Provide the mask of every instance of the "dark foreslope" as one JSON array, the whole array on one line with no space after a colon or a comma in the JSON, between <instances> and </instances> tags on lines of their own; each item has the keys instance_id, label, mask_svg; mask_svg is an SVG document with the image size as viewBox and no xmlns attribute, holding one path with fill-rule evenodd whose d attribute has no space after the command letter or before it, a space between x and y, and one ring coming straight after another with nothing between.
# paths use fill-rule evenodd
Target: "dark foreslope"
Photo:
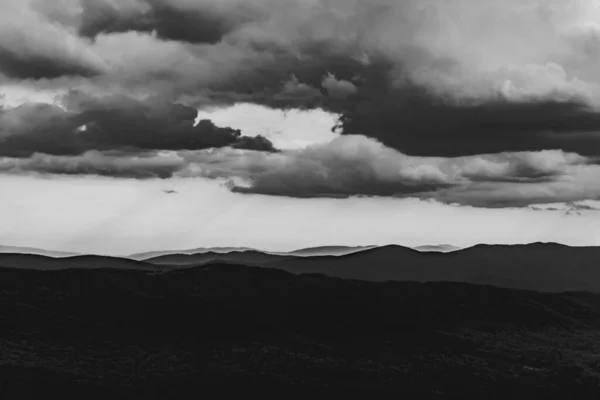
<instances>
[{"instance_id":1,"label":"dark foreslope","mask_svg":"<svg viewBox=\"0 0 600 400\"><path fill-rule=\"evenodd\" d=\"M319 257L307 259L295 259L266 265L295 273L320 273L332 276L373 281L454 281L542 291L593 291L600 292L600 247L572 247L555 244L535 243L529 245L503 246L481 245L448 253L424 253L398 246L386 246L339 257Z\"/></svg>"},{"instance_id":2,"label":"dark foreslope","mask_svg":"<svg viewBox=\"0 0 600 400\"><path fill-rule=\"evenodd\" d=\"M276 270L228 265L213 265L205 267L180 269L162 274L150 274L143 271L111 269L38 271L9 268L0 270L0 398L44 398L58 393L64 398L189 398L216 391L222 396L267 393L273 395L363 395L372 398L407 396L411 398L458 398L470 395L488 399L527 399L596 398L600 395L598 375L600 296L588 293L541 293L458 283L373 283L309 275L299 276Z\"/></svg>"}]
</instances>

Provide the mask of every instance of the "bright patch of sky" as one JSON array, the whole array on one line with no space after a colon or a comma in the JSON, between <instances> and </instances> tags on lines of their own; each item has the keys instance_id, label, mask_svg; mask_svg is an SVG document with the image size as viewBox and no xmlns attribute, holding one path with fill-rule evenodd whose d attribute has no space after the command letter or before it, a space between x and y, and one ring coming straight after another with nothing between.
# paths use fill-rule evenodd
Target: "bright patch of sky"
<instances>
[{"instance_id":1,"label":"bright patch of sky","mask_svg":"<svg viewBox=\"0 0 600 400\"><path fill-rule=\"evenodd\" d=\"M239 104L226 108L199 110L198 119L210 119L217 125L241 130L243 135L250 136L263 135L273 142L275 147L283 150L303 148L312 144L327 143L339 135L332 131L337 121L337 115L319 109L310 111L292 110L285 111L279 110L273 110L262 106L250 104Z\"/></svg>"}]
</instances>

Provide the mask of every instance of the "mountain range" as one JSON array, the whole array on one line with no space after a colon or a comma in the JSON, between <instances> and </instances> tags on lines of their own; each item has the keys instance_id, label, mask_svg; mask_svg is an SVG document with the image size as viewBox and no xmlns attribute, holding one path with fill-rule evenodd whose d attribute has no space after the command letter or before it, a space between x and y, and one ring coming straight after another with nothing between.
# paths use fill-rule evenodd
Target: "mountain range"
<instances>
[{"instance_id":1,"label":"mountain range","mask_svg":"<svg viewBox=\"0 0 600 400\"><path fill-rule=\"evenodd\" d=\"M280 254L244 249L222 249L192 253L155 253L143 260L87 255L54 257L32 254L0 253L0 398L36 398L59 393L65 398L186 398L186 393L217 392L226 397L238 397L240 393L265 392L281 397L292 392L306 397L327 394L346 397L356 395L379 398L458 398L468 392L476 398L503 399L599 398L600 390L598 347L600 336L600 248L570 247L549 242L509 246L479 245L467 249L429 252L400 246L357 248L327 247Z\"/></svg>"},{"instance_id":2,"label":"mountain range","mask_svg":"<svg viewBox=\"0 0 600 400\"><path fill-rule=\"evenodd\" d=\"M446 246L436 247L437 251L422 251L395 245L357 248L338 246L303 249L286 253L275 253L233 248L223 248L215 250L183 253L155 252L135 256L140 259L93 256L48 257L38 255L0 254L0 267L39 269L104 268L161 271L221 263L263 267L282 270L296 274L319 274L341 278L376 282L403 281L432 282L436 281L459 282L548 292L579 291L600 292L600 247L571 247L554 243L533 243L525 245L480 245L458 250Z\"/></svg>"},{"instance_id":3,"label":"mountain range","mask_svg":"<svg viewBox=\"0 0 600 400\"><path fill-rule=\"evenodd\" d=\"M573 247L552 243L534 243L526 245L479 245L466 249L444 253L425 253L401 246L384 246L340 257L313 257L309 259L291 259L269 264L264 266L283 270L294 273L324 274L329 276L370 281L418 281L422 282L441 281L464 282L514 288L554 292L577 290L599 292L600 288L600 247Z\"/></svg>"},{"instance_id":4,"label":"mountain range","mask_svg":"<svg viewBox=\"0 0 600 400\"><path fill-rule=\"evenodd\" d=\"M261 250L245 247L223 247L201 248L178 250L154 251L130 254L124 257L139 260L145 260L172 255L194 255L210 253L213 254L222 254L252 252L259 252L263 254L282 256L313 257L311 256L335 256L346 255L378 247L377 245L359 246L344 246L339 245L335 246L324 246L310 247L289 251L269 251ZM454 251L461 248L449 245L426 245L414 247L415 250L427 252L445 252Z\"/></svg>"}]
</instances>

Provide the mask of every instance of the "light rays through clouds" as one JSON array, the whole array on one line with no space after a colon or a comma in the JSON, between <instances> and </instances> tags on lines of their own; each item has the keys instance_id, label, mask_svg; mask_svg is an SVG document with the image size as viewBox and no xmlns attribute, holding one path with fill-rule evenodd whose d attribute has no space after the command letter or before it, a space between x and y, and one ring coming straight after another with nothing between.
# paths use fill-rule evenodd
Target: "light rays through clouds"
<instances>
[{"instance_id":1,"label":"light rays through clouds","mask_svg":"<svg viewBox=\"0 0 600 400\"><path fill-rule=\"evenodd\" d=\"M4 222L0 227L0 241L6 245L27 245L49 249L121 255L159 248L177 249L228 246L250 247L268 250L285 250L327 244L352 245L401 243L415 246L430 243L447 243L459 246L467 246L479 243L525 243L539 240L556 241L573 245L598 245L598 213L568 216L558 211L542 212L524 209L486 209L467 207L455 207L429 201L386 199L308 199L300 201L288 198L257 195L241 196L230 193L210 181L191 179L174 179L169 185L180 193L166 197L161 191L162 183L150 180L131 182L118 181L111 178L56 178L40 181L31 177L21 178L16 183L5 177L0 182L16 190L0 197L0 216Z\"/></svg>"}]
</instances>

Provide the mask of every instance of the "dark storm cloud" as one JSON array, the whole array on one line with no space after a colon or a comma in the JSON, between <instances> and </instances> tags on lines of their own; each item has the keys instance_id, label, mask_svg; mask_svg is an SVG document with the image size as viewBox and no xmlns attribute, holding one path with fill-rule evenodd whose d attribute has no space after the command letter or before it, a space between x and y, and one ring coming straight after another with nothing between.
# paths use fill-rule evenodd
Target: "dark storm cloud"
<instances>
[{"instance_id":1,"label":"dark storm cloud","mask_svg":"<svg viewBox=\"0 0 600 400\"><path fill-rule=\"evenodd\" d=\"M134 31L150 33L154 32L159 38L192 43L206 43L213 44L218 42L227 34L241 24L256 17L254 8L241 3L224 11L204 1L198 2L170 0L144 0L117 2L113 2L106 0L82 0L83 12L79 33L83 36L92 38L100 34Z\"/></svg>"},{"instance_id":2,"label":"dark storm cloud","mask_svg":"<svg viewBox=\"0 0 600 400\"><path fill-rule=\"evenodd\" d=\"M336 98L346 98L356 93L357 89L355 85L351 82L347 80L339 80L332 74L328 74L323 80L322 84L323 88L327 89L328 94Z\"/></svg>"},{"instance_id":3,"label":"dark storm cloud","mask_svg":"<svg viewBox=\"0 0 600 400\"><path fill-rule=\"evenodd\" d=\"M425 85L410 78L408 71L404 74L402 65L395 64L384 55L373 56L369 63L365 64L356 59L320 53L323 49L307 49L308 61L296 62L283 58L280 64L246 72L216 87L216 91L206 93L208 99L216 103L231 104L238 102L250 102L274 108L321 108L341 115L337 129L341 134L370 136L408 155L454 157L469 155L556 149L588 155L600 155L600 110L578 94L556 94L515 97L499 91L488 97L471 96L457 99L446 93L440 93ZM295 84L305 89L306 96L282 96L290 85L289 76L292 72Z\"/></svg>"},{"instance_id":4,"label":"dark storm cloud","mask_svg":"<svg viewBox=\"0 0 600 400\"><path fill-rule=\"evenodd\" d=\"M42 153L58 155L75 155L91 150L155 150L179 150L184 149L193 150L227 146L268 151L275 151L270 141L263 137L243 137L240 131L229 128L216 127L210 120L201 120L194 126L197 113L196 109L182 105L158 99L151 99L143 101L121 96L96 98L74 93L64 97L65 108L56 105L42 104L26 104L15 108L0 110L0 155L11 157L27 157L35 153Z\"/></svg>"},{"instance_id":5,"label":"dark storm cloud","mask_svg":"<svg viewBox=\"0 0 600 400\"><path fill-rule=\"evenodd\" d=\"M90 50L87 42L73 35L62 25L50 23L33 9L31 0L3 0L0 5L0 76L16 79L50 79L64 77L91 77L107 72L106 66L102 59L96 55Z\"/></svg>"},{"instance_id":6,"label":"dark storm cloud","mask_svg":"<svg viewBox=\"0 0 600 400\"><path fill-rule=\"evenodd\" d=\"M339 127L344 134L366 134L379 140L389 146L411 155L453 157L477 154L558 149L585 155L600 155L600 112L579 99L575 98L565 100L545 99L510 100L500 96L496 99L480 99L457 101L429 93L426 89L409 84L394 88L388 84L369 86L359 92L360 98L344 105Z\"/></svg>"},{"instance_id":7,"label":"dark storm cloud","mask_svg":"<svg viewBox=\"0 0 600 400\"><path fill-rule=\"evenodd\" d=\"M99 69L78 62L74 60L62 59L49 55L33 55L20 54L20 50L14 51L0 46L0 72L11 78L24 79L42 79L46 78L51 79L66 76L92 77L100 73Z\"/></svg>"}]
</instances>

